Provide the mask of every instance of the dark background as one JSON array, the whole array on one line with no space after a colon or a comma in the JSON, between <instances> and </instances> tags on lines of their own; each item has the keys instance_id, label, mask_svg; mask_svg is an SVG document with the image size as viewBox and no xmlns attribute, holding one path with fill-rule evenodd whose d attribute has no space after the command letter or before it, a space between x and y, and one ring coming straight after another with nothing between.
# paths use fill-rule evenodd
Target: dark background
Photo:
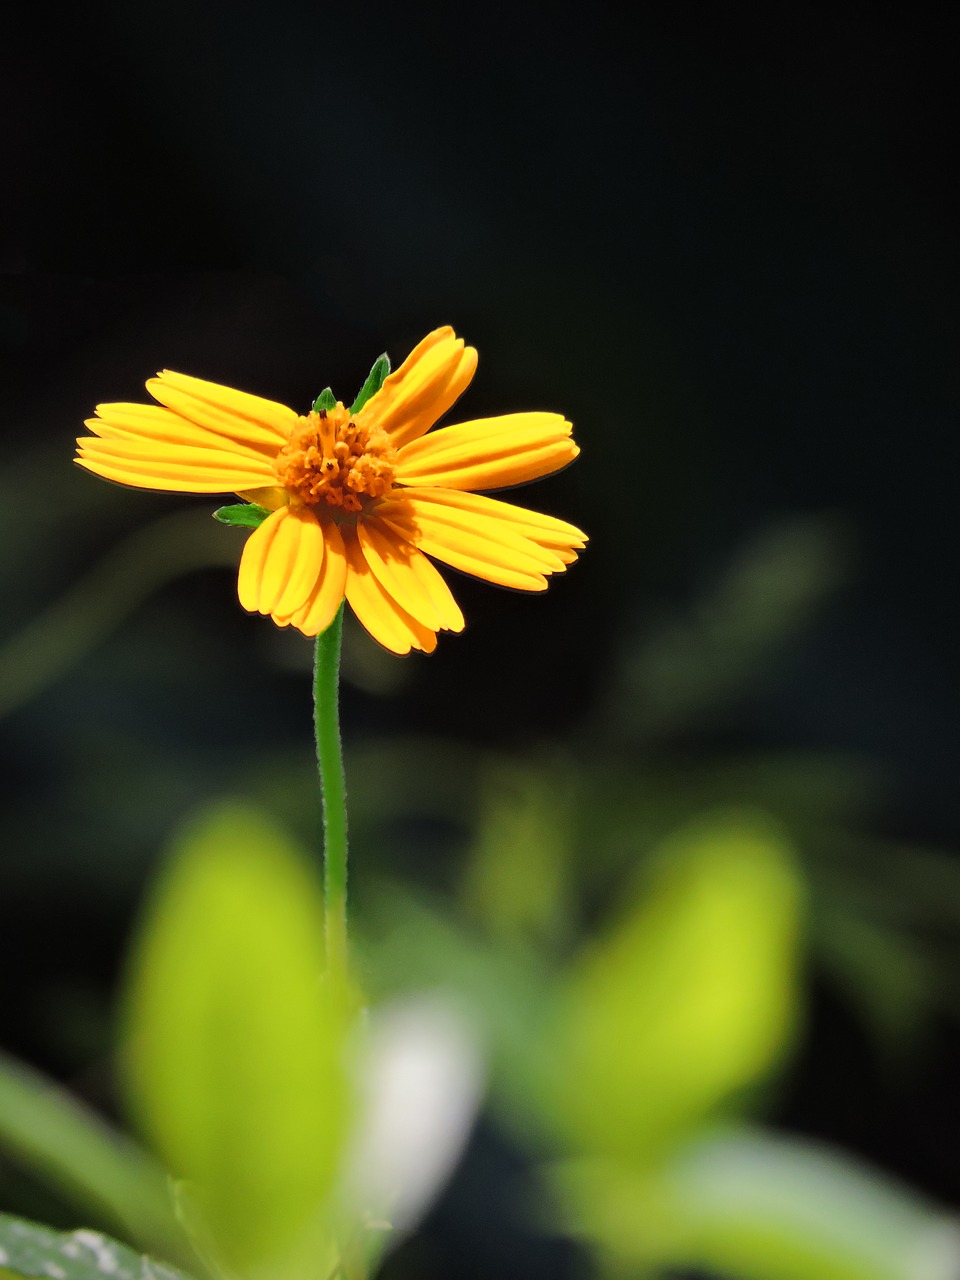
<instances>
[{"instance_id":1,"label":"dark background","mask_svg":"<svg viewBox=\"0 0 960 1280\"><path fill-rule=\"evenodd\" d=\"M0 136L4 636L13 638L124 538L164 513L208 508L199 500L115 490L71 469L72 440L97 401L143 398L144 379L168 366L304 408L327 382L348 399L384 347L397 363L426 330L450 322L481 352L477 379L453 418L531 408L564 411L584 454L571 470L530 490L529 502L586 528L592 541L584 561L537 600L456 579L469 628L427 660L386 658L357 635L343 711L349 745L424 735L521 757L541 744L688 769L800 753L859 762L874 781L855 824L866 860L871 843L949 852L960 845L957 559L958 254L956 54L960 23L952 8L641 5L629 15L599 2L568 13L525 5L367 9L275 1L269 5L142 3L49 16L38 7L2 51ZM129 918L164 839L189 806L242 780L253 750L309 768L308 645L242 615L224 565L172 576L12 710L2 727L3 847L0 862L2 1044L110 1106L101 1060ZM918 905L908 937L932 963L907 1051L885 1053L851 997L812 959L807 1035L772 1112L775 1122L846 1145L944 1201L957 1202L955 896L933 920ZM609 712L634 651L663 618L703 618L702 600L730 563L782 529L815 549L816 608L801 609L774 661L763 653L711 712L646 734ZM434 1238L478 1246L477 1272L561 1274L557 1256L504 1234L499 1255L475 1204L493 1206L514 1155L484 1136L434 1222ZM371 849L368 863L446 885L457 840L441 833ZM774 624L792 598L775 565L768 595ZM237 558L240 536L224 529L210 560ZM903 861L887 879L908 897L916 881Z\"/></svg>"}]
</instances>

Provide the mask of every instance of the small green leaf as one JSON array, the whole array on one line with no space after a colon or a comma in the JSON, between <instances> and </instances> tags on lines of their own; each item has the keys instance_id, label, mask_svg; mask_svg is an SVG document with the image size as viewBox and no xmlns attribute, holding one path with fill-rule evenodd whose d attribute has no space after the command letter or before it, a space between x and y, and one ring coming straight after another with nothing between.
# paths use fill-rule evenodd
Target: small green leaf
<instances>
[{"instance_id":1,"label":"small green leaf","mask_svg":"<svg viewBox=\"0 0 960 1280\"><path fill-rule=\"evenodd\" d=\"M225 506L218 509L213 513L213 518L223 524L230 526L256 528L272 513L267 509L254 503L240 503Z\"/></svg>"},{"instance_id":2,"label":"small green leaf","mask_svg":"<svg viewBox=\"0 0 960 1280\"><path fill-rule=\"evenodd\" d=\"M336 407L337 401L335 396L330 387L326 387L320 394L315 401L313 407L314 412L328 411Z\"/></svg>"},{"instance_id":3,"label":"small green leaf","mask_svg":"<svg viewBox=\"0 0 960 1280\"><path fill-rule=\"evenodd\" d=\"M391 369L390 361L387 354L383 353L376 360L367 377L350 410L352 414L358 413L369 399L381 388Z\"/></svg>"},{"instance_id":4,"label":"small green leaf","mask_svg":"<svg viewBox=\"0 0 960 1280\"><path fill-rule=\"evenodd\" d=\"M89 1230L60 1233L31 1222L0 1214L0 1270L24 1277L41 1277L45 1280L98 1280L103 1276L115 1280L188 1280L186 1274L138 1253L99 1233Z\"/></svg>"}]
</instances>

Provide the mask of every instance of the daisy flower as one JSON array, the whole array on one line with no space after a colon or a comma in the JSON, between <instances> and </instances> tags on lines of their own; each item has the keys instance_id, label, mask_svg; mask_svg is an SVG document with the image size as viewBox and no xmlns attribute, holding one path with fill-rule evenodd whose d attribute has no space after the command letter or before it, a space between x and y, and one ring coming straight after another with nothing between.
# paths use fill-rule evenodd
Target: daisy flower
<instances>
[{"instance_id":1,"label":"daisy flower","mask_svg":"<svg viewBox=\"0 0 960 1280\"><path fill-rule=\"evenodd\" d=\"M499 585L533 592L545 589L549 575L563 571L585 545L585 534L566 522L473 491L516 486L562 468L578 455L569 423L558 413L526 412L475 420L430 431L471 382L477 363L477 352L445 326L430 333L368 399L363 392L351 410L328 394L306 415L257 396L165 369L145 385L158 404L103 403L85 424L94 435L79 438L77 463L103 478L134 487L190 493L236 493L265 517L244 544L237 590L242 606L313 637L331 625L344 597L369 634L394 653L435 649L438 630L462 631L464 617L432 559Z\"/></svg>"}]
</instances>

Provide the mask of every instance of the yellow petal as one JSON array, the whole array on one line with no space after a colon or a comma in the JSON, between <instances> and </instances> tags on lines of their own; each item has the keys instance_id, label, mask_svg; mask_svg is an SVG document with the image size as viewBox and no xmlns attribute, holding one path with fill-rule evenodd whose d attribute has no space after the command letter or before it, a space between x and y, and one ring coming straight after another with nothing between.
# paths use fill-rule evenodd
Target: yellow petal
<instances>
[{"instance_id":1,"label":"yellow petal","mask_svg":"<svg viewBox=\"0 0 960 1280\"><path fill-rule=\"evenodd\" d=\"M346 574L346 555L343 540L338 527L331 521L323 521L321 525L324 534L325 548L322 567L313 589L305 603L289 617L273 615L279 625L292 625L307 636L317 636L331 624L344 597Z\"/></svg>"},{"instance_id":2,"label":"yellow petal","mask_svg":"<svg viewBox=\"0 0 960 1280\"><path fill-rule=\"evenodd\" d=\"M497 518L459 511L435 499L435 495L445 496L446 490L405 490L402 497L394 496L377 504L377 517L394 533L411 542L429 555L465 572L508 587L537 591L546 588L546 576L564 568L563 562L556 554L513 530L508 523Z\"/></svg>"},{"instance_id":3,"label":"yellow petal","mask_svg":"<svg viewBox=\"0 0 960 1280\"><path fill-rule=\"evenodd\" d=\"M422 553L409 543L399 538L374 517L360 517L357 526L358 538L366 560L381 586L408 614L433 631L440 629L463 630L463 616L442 577Z\"/></svg>"},{"instance_id":4,"label":"yellow petal","mask_svg":"<svg viewBox=\"0 0 960 1280\"><path fill-rule=\"evenodd\" d=\"M272 469L270 463L260 455L235 449L227 445L215 442L173 444L166 441L135 437L102 438L95 436L77 438L78 448L87 456L96 460L150 464L155 462L163 465L167 463L184 467L198 464L206 468L221 465L229 470L244 469L253 474L269 475Z\"/></svg>"},{"instance_id":5,"label":"yellow petal","mask_svg":"<svg viewBox=\"0 0 960 1280\"><path fill-rule=\"evenodd\" d=\"M516 554L521 560L525 559L539 572L547 574L561 570L563 566L556 553L529 536L528 532L509 518L513 504L499 503L490 511L483 504L489 500L480 495L462 493L441 488L416 487L396 490L376 506L377 516L384 515L395 521L406 513L406 522L421 535L428 529L451 528L465 531ZM409 537L416 545L420 545L419 537Z\"/></svg>"},{"instance_id":6,"label":"yellow petal","mask_svg":"<svg viewBox=\"0 0 960 1280\"><path fill-rule=\"evenodd\" d=\"M236 494L244 501L258 505L272 511L288 503L290 495L285 488L278 486L271 486L267 487L240 491Z\"/></svg>"},{"instance_id":7,"label":"yellow petal","mask_svg":"<svg viewBox=\"0 0 960 1280\"><path fill-rule=\"evenodd\" d=\"M323 532L315 516L306 508L285 506L272 513L249 537L244 547L238 578L238 594L244 609L265 614L289 615L305 603L316 584L324 560L324 541Z\"/></svg>"},{"instance_id":8,"label":"yellow petal","mask_svg":"<svg viewBox=\"0 0 960 1280\"><path fill-rule=\"evenodd\" d=\"M162 442L130 438L102 439L98 437L78 438L78 463L95 474L130 486L175 492L222 493L261 486L276 478L271 466L266 460L217 446L176 446Z\"/></svg>"},{"instance_id":9,"label":"yellow petal","mask_svg":"<svg viewBox=\"0 0 960 1280\"><path fill-rule=\"evenodd\" d=\"M96 406L97 417L86 420L85 425L97 436L104 439L153 442L174 447L206 447L244 457L250 457L261 462L267 457L273 457L276 452L228 438L202 427L167 408L154 404L108 403Z\"/></svg>"},{"instance_id":10,"label":"yellow petal","mask_svg":"<svg viewBox=\"0 0 960 1280\"><path fill-rule=\"evenodd\" d=\"M409 563L410 567L428 593L434 606L438 611L444 628L456 632L462 631L465 625L464 617L445 580L426 556L418 552L412 555Z\"/></svg>"},{"instance_id":11,"label":"yellow petal","mask_svg":"<svg viewBox=\"0 0 960 1280\"><path fill-rule=\"evenodd\" d=\"M344 540L347 558L346 598L358 619L371 635L388 650L398 654L408 653L412 647L431 653L436 648L436 633L425 627L404 610L380 584L367 563L354 530L346 530Z\"/></svg>"},{"instance_id":12,"label":"yellow petal","mask_svg":"<svg viewBox=\"0 0 960 1280\"><path fill-rule=\"evenodd\" d=\"M558 414L538 412L503 415L448 427L406 444L399 452L397 479L404 484L438 486L464 490L506 487L527 482L564 467L578 455L579 449L570 438L571 424Z\"/></svg>"},{"instance_id":13,"label":"yellow petal","mask_svg":"<svg viewBox=\"0 0 960 1280\"><path fill-rule=\"evenodd\" d=\"M415 439L427 432L454 403L470 383L477 366L477 353L457 338L449 326L434 331L421 341L397 370L388 376L380 390L367 403L358 415L359 423L378 425L389 433L397 447Z\"/></svg>"},{"instance_id":14,"label":"yellow petal","mask_svg":"<svg viewBox=\"0 0 960 1280\"><path fill-rule=\"evenodd\" d=\"M578 551L584 548L588 540L583 531L563 520L517 505L483 495L440 489L416 492L442 503L445 507L484 518L494 518L528 540L556 555L566 564L576 560Z\"/></svg>"},{"instance_id":15,"label":"yellow petal","mask_svg":"<svg viewBox=\"0 0 960 1280\"><path fill-rule=\"evenodd\" d=\"M284 405L224 386L164 369L156 378L147 381L147 390L161 403L199 425L221 436L254 446L275 454L289 436L299 420L298 415Z\"/></svg>"}]
</instances>

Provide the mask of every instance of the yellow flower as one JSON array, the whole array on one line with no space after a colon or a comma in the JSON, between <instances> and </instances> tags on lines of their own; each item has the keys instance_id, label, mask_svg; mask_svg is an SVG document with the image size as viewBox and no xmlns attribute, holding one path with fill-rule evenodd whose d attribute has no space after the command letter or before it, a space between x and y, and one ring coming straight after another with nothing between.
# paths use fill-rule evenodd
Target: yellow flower
<instances>
[{"instance_id":1,"label":"yellow flower","mask_svg":"<svg viewBox=\"0 0 960 1280\"><path fill-rule=\"evenodd\" d=\"M581 531L566 522L470 491L517 485L561 468L578 456L569 424L559 413L527 412L476 420L427 433L470 384L478 357L448 326L430 333L354 415L341 404L303 416L276 402L167 370L145 384L158 404L104 403L85 424L95 435L79 438L78 463L99 476L133 487L200 493L234 493L271 511L244 546L237 588L241 604L312 636L329 626L344 596L363 625L383 646L397 653L434 650L439 629L462 630L465 621L449 589L428 556L499 585L533 591L545 589L548 575L564 570L587 541Z\"/></svg>"}]
</instances>

